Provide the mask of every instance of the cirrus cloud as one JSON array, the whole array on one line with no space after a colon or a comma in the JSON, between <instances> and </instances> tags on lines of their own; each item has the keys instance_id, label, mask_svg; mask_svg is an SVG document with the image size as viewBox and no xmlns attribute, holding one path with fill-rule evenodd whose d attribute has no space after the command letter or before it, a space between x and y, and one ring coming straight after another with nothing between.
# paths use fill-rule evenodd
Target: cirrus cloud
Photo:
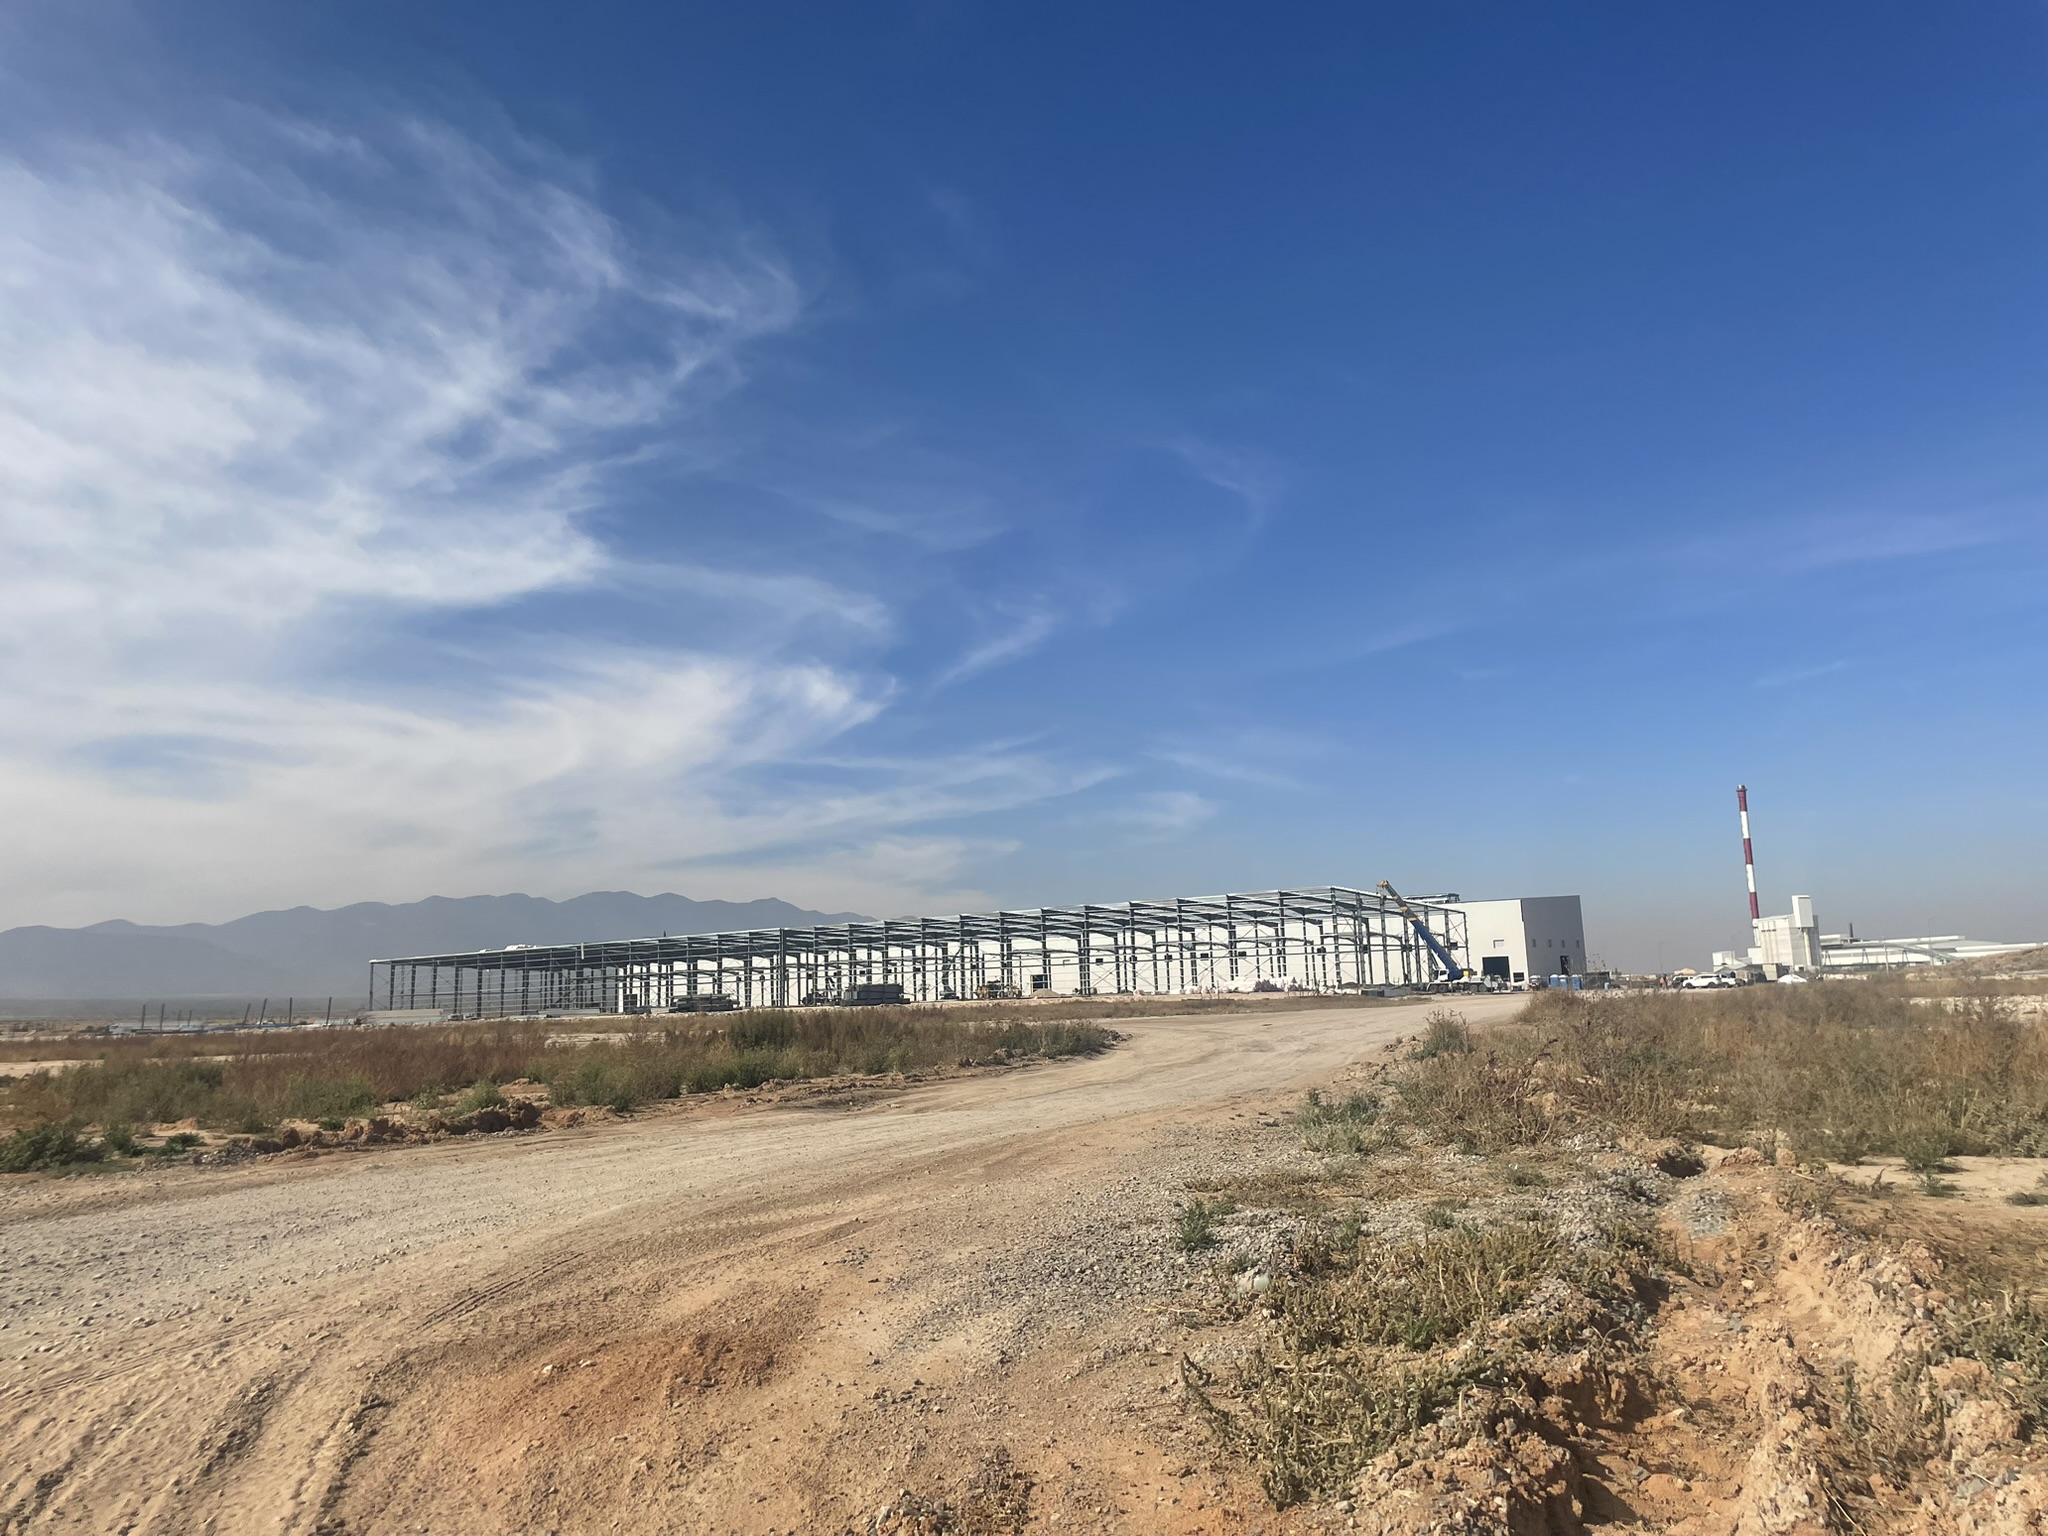
<instances>
[{"instance_id":1,"label":"cirrus cloud","mask_svg":"<svg viewBox=\"0 0 2048 1536\"><path fill-rule=\"evenodd\" d=\"M267 901L532 885L566 891L680 866L743 869L764 850L810 840L838 898L873 905L906 899L894 872L947 867L948 837L920 859L914 823L1061 790L1060 773L1014 753L902 766L882 783L779 786L771 769L801 762L887 705L894 685L861 659L892 627L886 604L794 569L726 573L632 560L599 530L614 484L743 382L747 349L800 323L802 285L768 242L736 229L655 254L608 213L585 174L527 144L487 147L444 124L408 117L336 126L238 111L231 143L46 138L0 155L0 467L0 678L8 709L0 785L14 818L5 921L222 915ZM556 635L501 622L494 639L449 641L445 627L564 594L710 593L760 614L732 644ZM838 621L831 645L774 644L821 613ZM865 883L844 851L865 841L890 852Z\"/></svg>"}]
</instances>

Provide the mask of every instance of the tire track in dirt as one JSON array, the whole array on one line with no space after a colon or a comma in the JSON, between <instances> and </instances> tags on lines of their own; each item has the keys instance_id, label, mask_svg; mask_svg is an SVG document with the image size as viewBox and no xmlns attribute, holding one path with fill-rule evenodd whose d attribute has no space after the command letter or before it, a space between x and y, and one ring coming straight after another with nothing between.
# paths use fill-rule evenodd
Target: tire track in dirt
<instances>
[{"instance_id":1,"label":"tire track in dirt","mask_svg":"<svg viewBox=\"0 0 2048 1536\"><path fill-rule=\"evenodd\" d=\"M0 1333L1 1458L41 1492L9 1509L7 1531L134 1529L309 1532L351 1501L355 1470L374 1461L377 1488L407 1489L409 1445L378 1436L377 1424L419 1411L465 1371L522 1370L537 1341L629 1335L659 1309L680 1317L690 1285L712 1284L713 1309L754 1288L803 1284L838 1308L816 1326L865 1350L877 1284L914 1289L918 1277L830 1267L858 1236L960 1195L963 1179L1095 1178L1093 1153L1166 1116L1219 1112L1246 1096L1319 1081L1420 1020L1419 1004L1128 1021L1128 1041L1105 1056L922 1085L843 1109L764 1110L716 1118L654 1113L629 1122L505 1141L380 1150L299 1166L168 1175L129 1203L0 1189L0 1280L29 1293ZM1476 1019L1520 1006L1506 998L1463 1005ZM1035 1201L1068 1199L1029 1182ZM1006 1240L998 1222L981 1241Z\"/></svg>"},{"instance_id":2,"label":"tire track in dirt","mask_svg":"<svg viewBox=\"0 0 2048 1536\"><path fill-rule=\"evenodd\" d=\"M524 1286L534 1285L573 1265L577 1261L569 1256L547 1260L515 1273L484 1287L466 1291L444 1305L429 1312L420 1319L420 1327L429 1329L461 1317Z\"/></svg>"}]
</instances>

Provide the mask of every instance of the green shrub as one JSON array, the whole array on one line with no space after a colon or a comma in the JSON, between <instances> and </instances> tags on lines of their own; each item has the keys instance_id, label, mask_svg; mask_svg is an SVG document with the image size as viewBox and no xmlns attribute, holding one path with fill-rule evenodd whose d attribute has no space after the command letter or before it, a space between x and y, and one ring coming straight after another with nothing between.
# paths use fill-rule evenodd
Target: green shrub
<instances>
[{"instance_id":1,"label":"green shrub","mask_svg":"<svg viewBox=\"0 0 2048 1536\"><path fill-rule=\"evenodd\" d=\"M97 1161L103 1154L98 1146L82 1142L76 1125L67 1123L48 1123L19 1130L0 1143L0 1172L28 1172Z\"/></svg>"},{"instance_id":2,"label":"green shrub","mask_svg":"<svg viewBox=\"0 0 2048 1536\"><path fill-rule=\"evenodd\" d=\"M284 1098L284 1109L287 1116L318 1121L324 1125L335 1122L330 1128L339 1128L339 1123L351 1116L365 1115L377 1108L380 1101L373 1086L366 1077L354 1076L343 1079L312 1077L293 1078L288 1084Z\"/></svg>"},{"instance_id":3,"label":"green shrub","mask_svg":"<svg viewBox=\"0 0 2048 1536\"><path fill-rule=\"evenodd\" d=\"M690 1092L697 1093L717 1092L728 1086L744 1089L752 1089L768 1082L799 1076L796 1065L782 1053L755 1050L739 1052L723 1058L714 1058L699 1065L690 1071L686 1079Z\"/></svg>"},{"instance_id":4,"label":"green shrub","mask_svg":"<svg viewBox=\"0 0 2048 1536\"><path fill-rule=\"evenodd\" d=\"M107 1123L116 1122L147 1124L213 1117L222 1095L226 1069L222 1063L187 1060L82 1065L63 1075L54 1086L64 1094L74 1117Z\"/></svg>"},{"instance_id":5,"label":"green shrub","mask_svg":"<svg viewBox=\"0 0 2048 1536\"><path fill-rule=\"evenodd\" d=\"M1198 1196L1177 1208L1175 1242L1183 1253L1194 1253L1213 1246L1216 1240L1214 1229L1219 1220L1230 1213L1233 1208L1227 1201L1210 1202Z\"/></svg>"},{"instance_id":6,"label":"green shrub","mask_svg":"<svg viewBox=\"0 0 2048 1536\"><path fill-rule=\"evenodd\" d=\"M1898 1152L1907 1169L1924 1177L1952 1171L1947 1161L1952 1148L1951 1137L1944 1131L1936 1127L1918 1126L1900 1134L1894 1139Z\"/></svg>"},{"instance_id":7,"label":"green shrub","mask_svg":"<svg viewBox=\"0 0 2048 1536\"><path fill-rule=\"evenodd\" d=\"M499 1108L505 1104L505 1100L495 1081L487 1077L480 1079L459 1098L457 1105L458 1114L468 1115L484 1109Z\"/></svg>"},{"instance_id":8,"label":"green shrub","mask_svg":"<svg viewBox=\"0 0 2048 1536\"><path fill-rule=\"evenodd\" d=\"M1376 1123L1383 1110L1383 1102L1376 1096L1361 1092L1352 1093L1334 1103L1324 1100L1319 1091L1311 1089L1297 1118L1298 1123L1307 1128L1343 1123L1365 1125Z\"/></svg>"},{"instance_id":9,"label":"green shrub","mask_svg":"<svg viewBox=\"0 0 2048 1536\"><path fill-rule=\"evenodd\" d=\"M622 1113L632 1110L643 1098L630 1063L586 1054L550 1080L550 1096L554 1103L564 1106L603 1105Z\"/></svg>"},{"instance_id":10,"label":"green shrub","mask_svg":"<svg viewBox=\"0 0 2048 1536\"><path fill-rule=\"evenodd\" d=\"M136 1153L137 1145L132 1127L125 1123L116 1121L105 1126L102 1131L101 1144L107 1150L120 1156L131 1156Z\"/></svg>"}]
</instances>

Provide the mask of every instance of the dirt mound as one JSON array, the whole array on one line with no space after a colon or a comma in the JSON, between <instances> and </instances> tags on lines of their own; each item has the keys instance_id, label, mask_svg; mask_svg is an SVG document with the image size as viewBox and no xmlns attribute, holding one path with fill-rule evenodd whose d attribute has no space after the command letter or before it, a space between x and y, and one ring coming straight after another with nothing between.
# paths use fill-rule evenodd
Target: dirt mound
<instances>
[{"instance_id":1,"label":"dirt mound","mask_svg":"<svg viewBox=\"0 0 2048 1536\"><path fill-rule=\"evenodd\" d=\"M856 1528L847 1528L842 1536L1020 1536L1030 1519L1031 1479L1012 1464L1008 1451L998 1448L978 1466L963 1491L953 1497L927 1497L905 1488Z\"/></svg>"},{"instance_id":2,"label":"dirt mound","mask_svg":"<svg viewBox=\"0 0 2048 1536\"><path fill-rule=\"evenodd\" d=\"M619 1120L620 1116L608 1106L584 1106L580 1107L550 1107L539 1114L539 1124L549 1130L566 1129Z\"/></svg>"},{"instance_id":3,"label":"dirt mound","mask_svg":"<svg viewBox=\"0 0 2048 1536\"><path fill-rule=\"evenodd\" d=\"M2048 970L2048 944L2021 951L1983 957L1958 963L1944 971L1943 975L1992 977L2022 975Z\"/></svg>"},{"instance_id":4,"label":"dirt mound","mask_svg":"<svg viewBox=\"0 0 2048 1536\"><path fill-rule=\"evenodd\" d=\"M774 1341L770 1335L757 1332L735 1334L700 1332L689 1336L678 1351L670 1381L671 1402L684 1392L703 1392L736 1385L757 1386L765 1383L775 1364Z\"/></svg>"}]
</instances>

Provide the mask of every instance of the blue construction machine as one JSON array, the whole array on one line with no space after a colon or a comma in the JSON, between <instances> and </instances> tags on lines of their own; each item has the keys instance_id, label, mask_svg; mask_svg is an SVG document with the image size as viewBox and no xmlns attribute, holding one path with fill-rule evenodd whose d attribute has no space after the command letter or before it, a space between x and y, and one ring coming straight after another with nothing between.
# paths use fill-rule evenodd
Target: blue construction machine
<instances>
[{"instance_id":1,"label":"blue construction machine","mask_svg":"<svg viewBox=\"0 0 2048 1536\"><path fill-rule=\"evenodd\" d=\"M1377 887L1389 897L1444 970L1447 981L1455 983L1463 979L1467 973L1460 967L1424 920L1386 879L1381 879Z\"/></svg>"}]
</instances>

